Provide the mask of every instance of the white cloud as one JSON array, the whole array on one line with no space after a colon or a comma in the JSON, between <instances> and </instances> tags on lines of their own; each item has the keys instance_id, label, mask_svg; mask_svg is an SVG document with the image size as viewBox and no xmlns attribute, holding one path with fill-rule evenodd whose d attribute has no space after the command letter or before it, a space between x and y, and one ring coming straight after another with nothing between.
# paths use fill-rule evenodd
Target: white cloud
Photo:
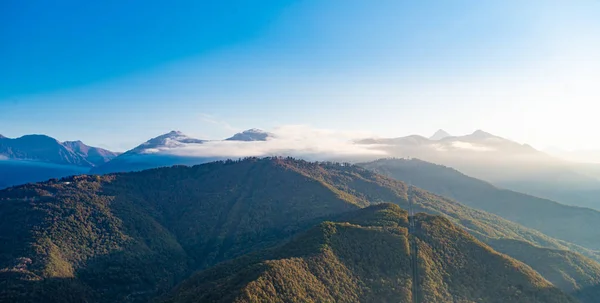
<instances>
[{"instance_id":1,"label":"white cloud","mask_svg":"<svg viewBox=\"0 0 600 303\"><path fill-rule=\"evenodd\" d=\"M8 160L8 157L4 155L0 155L0 160Z\"/></svg>"},{"instance_id":2,"label":"white cloud","mask_svg":"<svg viewBox=\"0 0 600 303\"><path fill-rule=\"evenodd\" d=\"M441 152L445 152L449 150L448 149L445 145L441 144L433 144L432 146L434 150Z\"/></svg>"},{"instance_id":3,"label":"white cloud","mask_svg":"<svg viewBox=\"0 0 600 303\"><path fill-rule=\"evenodd\" d=\"M456 141L452 142L452 147L459 149L465 150L476 151L486 152L487 151L494 151L495 149L491 147L461 141Z\"/></svg>"},{"instance_id":4,"label":"white cloud","mask_svg":"<svg viewBox=\"0 0 600 303\"><path fill-rule=\"evenodd\" d=\"M438 144L438 143L430 145L430 146L434 151L439 152L462 151L486 152L495 151L496 149L492 147L461 141L453 141L448 144Z\"/></svg>"},{"instance_id":5,"label":"white cloud","mask_svg":"<svg viewBox=\"0 0 600 303\"><path fill-rule=\"evenodd\" d=\"M383 157L387 156L387 152L377 149L377 146L353 144L353 140L370 135L362 132L348 132L314 128L304 125L285 125L272 130L273 137L265 141L244 142L240 141L212 141L201 144L184 144L146 151L152 153L160 153L172 155L194 157L229 157L233 158L251 156L294 156L311 158L316 157L322 159L352 156L372 156Z\"/></svg>"}]
</instances>

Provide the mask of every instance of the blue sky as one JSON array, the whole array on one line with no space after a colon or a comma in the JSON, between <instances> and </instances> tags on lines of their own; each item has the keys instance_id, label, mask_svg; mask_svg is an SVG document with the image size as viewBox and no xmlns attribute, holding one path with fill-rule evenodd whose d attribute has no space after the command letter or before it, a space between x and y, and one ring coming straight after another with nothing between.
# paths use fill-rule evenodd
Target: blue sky
<instances>
[{"instance_id":1,"label":"blue sky","mask_svg":"<svg viewBox=\"0 0 600 303\"><path fill-rule=\"evenodd\" d=\"M225 138L237 130L299 124L320 128L373 133L382 136L399 136L417 133L429 135L440 127L457 135L480 129L540 148L556 146L568 149L600 149L596 130L600 127L597 117L600 74L600 1L585 1L486 1L466 0L444 1L365 1L347 0L315 1L27 1L5 0L0 3L0 133L11 138L29 133L44 133L62 140L82 139L86 143L122 151L173 128L203 139Z\"/></svg>"}]
</instances>

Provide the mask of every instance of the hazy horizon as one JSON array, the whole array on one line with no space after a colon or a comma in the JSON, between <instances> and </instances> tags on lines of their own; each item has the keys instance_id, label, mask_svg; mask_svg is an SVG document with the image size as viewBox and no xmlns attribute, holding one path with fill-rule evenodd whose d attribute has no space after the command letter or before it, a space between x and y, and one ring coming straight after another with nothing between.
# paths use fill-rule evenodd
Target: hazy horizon
<instances>
[{"instance_id":1,"label":"hazy horizon","mask_svg":"<svg viewBox=\"0 0 600 303\"><path fill-rule=\"evenodd\" d=\"M498 155L493 152L501 152L503 148L496 150L495 144L505 144L500 141L492 140L498 136L479 129L467 134L452 134L440 129L433 134L415 134L386 138L373 133L340 131L329 129L319 129L304 125L288 125L265 130L257 129L248 129L237 133L244 133L248 130L265 132L269 137L265 140L261 140L249 142L235 140L231 141L225 140L234 135L215 139L195 138L194 139L206 140L202 143L181 143L176 139L173 146L166 142L157 148L151 147L144 148L144 154L158 154L182 157L192 157L241 158L251 156L292 156L310 160L337 160L354 162L359 161L368 161L381 158L403 157L412 155L417 158L437 162L431 159L429 152L447 152L449 148L454 151L470 152L470 157L484 157L490 161ZM572 151L555 148L551 148L543 150L537 149L541 154L535 154L530 160L534 162L553 160L544 158L544 153L554 158L576 163L600 163L600 151L592 150ZM401 138L410 138L417 136L428 139L431 144L428 148L425 144L419 148L425 148L417 152L408 145L398 150L394 150L395 143L357 143L366 139L383 140ZM145 142L139 142L123 150L110 150L119 153L125 152L139 146ZM525 149L519 152L527 151L527 144L515 142L509 139L500 137L510 144L514 143L521 144ZM177 131L176 135L188 135L173 129L170 133L158 134L154 137L161 137ZM441 140L433 137L439 132L445 132L447 136ZM469 136L480 137L474 142L470 142ZM489 134L491 142L485 139ZM503 156L511 156L510 152ZM63 142L70 140L57 140Z\"/></svg>"}]
</instances>

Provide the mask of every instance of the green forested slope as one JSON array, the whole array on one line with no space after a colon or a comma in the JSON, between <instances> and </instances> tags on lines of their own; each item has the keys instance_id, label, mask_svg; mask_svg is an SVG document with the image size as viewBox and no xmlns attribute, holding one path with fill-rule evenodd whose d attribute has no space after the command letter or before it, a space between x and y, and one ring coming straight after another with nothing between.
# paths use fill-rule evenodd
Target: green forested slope
<instances>
[{"instance_id":1,"label":"green forested slope","mask_svg":"<svg viewBox=\"0 0 600 303\"><path fill-rule=\"evenodd\" d=\"M547 279L553 282L554 285L570 293L577 293L600 284L600 264L592 260L575 253L568 251L536 247L522 241L505 239L494 239L489 244L493 246L498 252L505 253L529 265Z\"/></svg>"},{"instance_id":2,"label":"green forested slope","mask_svg":"<svg viewBox=\"0 0 600 303\"><path fill-rule=\"evenodd\" d=\"M89 302L144 302L166 291L193 272L242 255L284 243L289 238L326 220L335 220L345 213L375 203L390 202L406 208L410 196L417 210L445 216L481 240L494 244L492 240L501 238L524 241L528 244L558 249L578 248L571 244L551 238L498 217L415 188L410 189L402 183L355 166L326 163L317 164L299 160L275 158L251 159L240 161L217 162L191 167L178 167L155 169L140 172L102 176L83 176L15 187L0 191L0 302Z\"/></svg>"},{"instance_id":3,"label":"green forested slope","mask_svg":"<svg viewBox=\"0 0 600 303\"><path fill-rule=\"evenodd\" d=\"M323 217L341 213L358 207L342 199L318 182L286 169L277 169L274 161L253 159L239 162L215 163L194 167L177 167L111 176L81 176L66 180L11 188L0 192L0 234L3 244L0 249L0 282L8 286L0 290L0 297L10 301L30 297L32 301L50 300L56 294L52 288L41 287L40 293L28 291L48 281L59 280L69 285L84 285L87 297L105 302L124 301L143 301L169 288L192 271L259 249L274 245L294 234L321 222Z\"/></svg>"},{"instance_id":4,"label":"green forested slope","mask_svg":"<svg viewBox=\"0 0 600 303\"><path fill-rule=\"evenodd\" d=\"M356 211L347 215L339 223L327 222L323 223L281 248L241 258L199 273L186 281L165 298L164 302L174 303L205 302L412 302L412 267L408 225L407 213L394 204L383 204ZM528 267L506 256L499 254L441 217L418 214L416 242L419 247L418 260L418 279L417 294L421 302L543 302L576 302L561 292Z\"/></svg>"},{"instance_id":5,"label":"green forested slope","mask_svg":"<svg viewBox=\"0 0 600 303\"><path fill-rule=\"evenodd\" d=\"M351 202L360 205L368 205L372 203L391 202L406 208L408 204L408 195L410 191L416 210L436 215L444 215L451 219L454 223L462 227L481 240L488 241L488 239L501 238L521 240L538 246L565 250L566 249L581 253L600 261L600 253L590 249L565 241L552 238L536 230L524 227L493 214L466 206L453 200L414 187L410 187L405 183L357 166L322 163L316 166L312 163L301 161L284 161L284 165L310 177L319 180Z\"/></svg>"}]
</instances>

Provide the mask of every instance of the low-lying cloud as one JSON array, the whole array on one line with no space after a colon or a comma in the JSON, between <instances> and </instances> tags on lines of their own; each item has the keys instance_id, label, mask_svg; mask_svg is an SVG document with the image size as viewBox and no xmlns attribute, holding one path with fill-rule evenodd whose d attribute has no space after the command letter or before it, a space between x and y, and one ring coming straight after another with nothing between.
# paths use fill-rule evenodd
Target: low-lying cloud
<instances>
[{"instance_id":1,"label":"low-lying cloud","mask_svg":"<svg viewBox=\"0 0 600 303\"><path fill-rule=\"evenodd\" d=\"M202 143L183 143L176 139L165 142L162 146L144 150L145 154L192 158L233 159L246 157L289 156L314 161L334 161L363 162L383 158L412 156L436 163L441 162L440 157L447 159L453 157L461 158L467 155L487 157L501 150L496 146L498 142L489 142L485 139L481 142L470 142L458 139L446 142L404 142L407 140L391 141L385 144L380 143L366 144L356 142L366 142L360 139L375 137L371 133L342 131L314 128L303 125L285 125L269 131L270 135L266 141L228 141L224 140L206 141Z\"/></svg>"},{"instance_id":2,"label":"low-lying cloud","mask_svg":"<svg viewBox=\"0 0 600 303\"><path fill-rule=\"evenodd\" d=\"M371 135L363 132L347 132L323 129L317 129L302 125L289 125L276 128L270 132L274 135L265 141L211 141L200 144L182 144L175 146L157 149L148 152L189 157L221 157L236 158L254 156L287 156L302 157L310 159L336 159L350 157L371 157L376 158L387 157L388 153L373 145L354 144L353 141Z\"/></svg>"},{"instance_id":3,"label":"low-lying cloud","mask_svg":"<svg viewBox=\"0 0 600 303\"><path fill-rule=\"evenodd\" d=\"M490 147L461 141L456 141L451 143L453 148L472 151L478 151L483 152L490 151L494 151L495 149Z\"/></svg>"}]
</instances>

